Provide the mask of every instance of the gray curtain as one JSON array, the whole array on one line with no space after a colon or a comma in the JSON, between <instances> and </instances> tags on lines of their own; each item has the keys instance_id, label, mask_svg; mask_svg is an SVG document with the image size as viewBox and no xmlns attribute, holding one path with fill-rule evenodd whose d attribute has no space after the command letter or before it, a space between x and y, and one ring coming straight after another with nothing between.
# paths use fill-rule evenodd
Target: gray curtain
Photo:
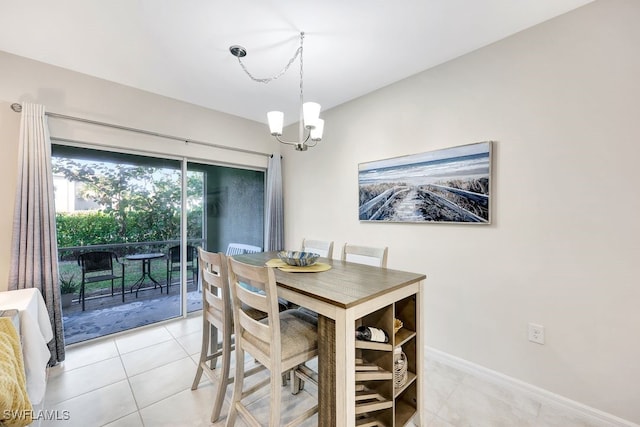
<instances>
[{"instance_id":1,"label":"gray curtain","mask_svg":"<svg viewBox=\"0 0 640 427\"><path fill-rule=\"evenodd\" d=\"M18 175L13 226L12 247L9 281L9 289L39 288L46 303L54 334L54 338L49 344L51 355L50 365L63 361L65 356L60 289L58 282L58 264L53 182L51 166L51 144L44 106L35 104L23 103L22 110L19 146Z\"/></svg>"},{"instance_id":2,"label":"gray curtain","mask_svg":"<svg viewBox=\"0 0 640 427\"><path fill-rule=\"evenodd\" d=\"M281 156L278 154L273 154L269 160L267 174L266 199L265 236L265 251L280 250L284 250L284 217L283 198L282 179Z\"/></svg>"}]
</instances>

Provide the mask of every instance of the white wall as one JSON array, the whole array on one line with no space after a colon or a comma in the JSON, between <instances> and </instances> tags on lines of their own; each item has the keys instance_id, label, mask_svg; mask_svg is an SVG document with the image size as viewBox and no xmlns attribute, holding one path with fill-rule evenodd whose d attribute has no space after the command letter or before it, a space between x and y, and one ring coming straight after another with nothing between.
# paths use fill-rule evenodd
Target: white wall
<instances>
[{"instance_id":1,"label":"white wall","mask_svg":"<svg viewBox=\"0 0 640 427\"><path fill-rule=\"evenodd\" d=\"M45 105L47 111L147 130L222 145L269 153L280 149L268 134L266 125L225 114L38 62L0 51L0 141L2 152L0 156L0 201L0 291L7 289L13 206L15 193L20 115L9 109L10 103L27 101ZM97 146L112 147L117 150L160 154L161 156L186 157L193 159L258 168L266 168L268 157L241 153L167 139L152 137L59 119L49 118L49 124L52 136L87 142Z\"/></svg>"},{"instance_id":2,"label":"white wall","mask_svg":"<svg viewBox=\"0 0 640 427\"><path fill-rule=\"evenodd\" d=\"M0 101L0 148L1 152L0 159L0 202L0 291L6 290L9 272L9 265L11 249L11 236L13 213L17 175L17 167L18 149L17 140L19 133L20 116L12 112L9 108L10 104Z\"/></svg>"},{"instance_id":3,"label":"white wall","mask_svg":"<svg viewBox=\"0 0 640 427\"><path fill-rule=\"evenodd\" d=\"M389 245L389 268L426 273L424 302L427 345L631 421L640 422L640 288L638 284L640 190L636 169L640 156L640 3L636 0L601 0L490 46L387 87L325 113L325 137L319 146L304 153L284 151L286 247L297 249L303 237L335 240L337 257L344 241L368 245ZM358 222L357 163L477 142L494 139L493 224L489 226L431 224L386 224ZM541 323L547 329L545 346L527 342L527 322Z\"/></svg>"}]
</instances>

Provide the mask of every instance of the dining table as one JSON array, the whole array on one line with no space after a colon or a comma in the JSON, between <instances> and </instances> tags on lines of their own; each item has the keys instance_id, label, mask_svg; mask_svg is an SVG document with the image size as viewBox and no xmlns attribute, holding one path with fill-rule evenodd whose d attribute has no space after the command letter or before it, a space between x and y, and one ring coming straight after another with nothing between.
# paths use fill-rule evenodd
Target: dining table
<instances>
[{"instance_id":1,"label":"dining table","mask_svg":"<svg viewBox=\"0 0 640 427\"><path fill-rule=\"evenodd\" d=\"M318 261L331 267L321 272L289 272L274 268L279 296L296 305L315 311L318 315L318 426L349 426L356 426L356 345L355 330L358 319L386 306L391 302L414 296L417 302L416 315L416 324L421 326L420 298L425 275L320 257ZM277 258L277 251L232 256L238 261L253 265L264 265L269 261ZM421 403L423 375L417 375L416 414L414 420L421 426ZM421 370L424 344L421 327L417 327L417 367Z\"/></svg>"}]
</instances>

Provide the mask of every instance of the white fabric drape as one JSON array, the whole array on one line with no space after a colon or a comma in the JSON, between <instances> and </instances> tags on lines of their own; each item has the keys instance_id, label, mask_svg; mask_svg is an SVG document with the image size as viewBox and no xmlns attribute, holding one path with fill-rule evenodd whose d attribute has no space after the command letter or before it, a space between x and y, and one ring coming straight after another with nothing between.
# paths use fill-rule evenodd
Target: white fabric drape
<instances>
[{"instance_id":1,"label":"white fabric drape","mask_svg":"<svg viewBox=\"0 0 640 427\"><path fill-rule=\"evenodd\" d=\"M276 250L282 250L284 247L284 215L283 198L282 179L281 156L278 154L273 154L269 160L267 174L266 199L265 238L265 251Z\"/></svg>"},{"instance_id":2,"label":"white fabric drape","mask_svg":"<svg viewBox=\"0 0 640 427\"><path fill-rule=\"evenodd\" d=\"M44 106L30 103L23 103L20 131L17 186L13 226L12 247L9 281L9 289L36 288L40 290L45 301L55 338L49 343L52 358L50 363L56 363L64 360L64 340L62 324L61 296L58 281L58 265L53 180L51 166L51 144Z\"/></svg>"}]
</instances>

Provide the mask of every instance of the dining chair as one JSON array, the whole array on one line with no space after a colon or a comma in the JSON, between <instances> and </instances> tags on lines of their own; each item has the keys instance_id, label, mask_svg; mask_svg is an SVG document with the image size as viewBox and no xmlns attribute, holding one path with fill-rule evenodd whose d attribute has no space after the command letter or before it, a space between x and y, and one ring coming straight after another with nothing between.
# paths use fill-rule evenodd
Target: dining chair
<instances>
[{"instance_id":1,"label":"dining chair","mask_svg":"<svg viewBox=\"0 0 640 427\"><path fill-rule=\"evenodd\" d=\"M387 266L387 261L388 247L370 247L366 246L352 245L345 243L342 250L342 255L341 259L344 261L386 268Z\"/></svg>"},{"instance_id":2,"label":"dining chair","mask_svg":"<svg viewBox=\"0 0 640 427\"><path fill-rule=\"evenodd\" d=\"M332 258L333 254L333 241L328 241L314 240L303 238L301 249L304 252L309 252L316 253L325 258Z\"/></svg>"},{"instance_id":3,"label":"dining chair","mask_svg":"<svg viewBox=\"0 0 640 427\"><path fill-rule=\"evenodd\" d=\"M328 241L314 240L303 238L301 249L304 252L311 252L319 254L322 257L329 258L333 258L333 241ZM305 307L299 307L298 309L307 314L312 316L317 319L318 315L316 312L309 309Z\"/></svg>"},{"instance_id":4,"label":"dining chair","mask_svg":"<svg viewBox=\"0 0 640 427\"><path fill-rule=\"evenodd\" d=\"M245 244L237 243L229 243L225 255L228 256L262 252L262 248L257 246Z\"/></svg>"},{"instance_id":5,"label":"dining chair","mask_svg":"<svg viewBox=\"0 0 640 427\"><path fill-rule=\"evenodd\" d=\"M167 289L167 295L169 292L173 272L179 272L181 269L181 256L180 245L177 245L169 248L167 260L167 277L166 281ZM196 247L187 244L186 249L186 254L185 269L192 271L192 279L194 283L197 283L198 277L198 256Z\"/></svg>"},{"instance_id":6,"label":"dining chair","mask_svg":"<svg viewBox=\"0 0 640 427\"><path fill-rule=\"evenodd\" d=\"M111 281L111 296L114 296L114 279L121 279L122 302L124 302L124 280L125 264L120 261L115 253L108 251L93 251L80 254L77 259L78 264L81 268L82 273L79 297L82 307L82 311L85 311L85 284L107 281ZM120 272L115 269L119 266L121 267Z\"/></svg>"},{"instance_id":7,"label":"dining chair","mask_svg":"<svg viewBox=\"0 0 640 427\"><path fill-rule=\"evenodd\" d=\"M260 247L246 244L234 243L229 243L225 255L229 257L230 256L246 254L262 252L262 248ZM244 287L252 291L256 292L259 290L245 283L242 283ZM288 302L282 299L280 300L283 305L283 309L286 309L288 306Z\"/></svg>"},{"instance_id":8,"label":"dining chair","mask_svg":"<svg viewBox=\"0 0 640 427\"><path fill-rule=\"evenodd\" d=\"M203 372L212 383L217 384L217 388L210 420L214 424L219 418L227 386L233 382L233 377L229 376L231 353L234 349L233 338L233 319L227 269L227 257L222 253L213 253L198 247L198 262L202 284L202 318L203 322L201 348L198 366L191 389L197 390ZM256 319L263 319L266 314L257 310L252 310L247 307L248 315ZM258 372L262 369L258 368L248 371L248 375ZM221 358L221 365L219 370L216 369L218 358ZM222 341L218 342L221 334Z\"/></svg>"},{"instance_id":9,"label":"dining chair","mask_svg":"<svg viewBox=\"0 0 640 427\"><path fill-rule=\"evenodd\" d=\"M316 357L318 353L317 323L315 319L297 310L287 310L279 313L276 282L273 268L245 264L229 257L228 264L229 281L231 289L234 324L236 331L236 370L232 401L225 426L233 426L238 415L251 425L262 425L241 400L265 386L270 385L269 427L280 426L281 405L281 376L290 370L294 394L301 380L315 382L308 368L302 370L304 363ZM244 368L245 352L249 353L260 365L270 371L270 377L244 391L243 388L245 375ZM314 404L285 426L295 426L314 415L319 408ZM246 313L248 308L264 312L268 316L259 322ZM241 286L241 281L247 282L260 289L263 293L252 292Z\"/></svg>"}]
</instances>

